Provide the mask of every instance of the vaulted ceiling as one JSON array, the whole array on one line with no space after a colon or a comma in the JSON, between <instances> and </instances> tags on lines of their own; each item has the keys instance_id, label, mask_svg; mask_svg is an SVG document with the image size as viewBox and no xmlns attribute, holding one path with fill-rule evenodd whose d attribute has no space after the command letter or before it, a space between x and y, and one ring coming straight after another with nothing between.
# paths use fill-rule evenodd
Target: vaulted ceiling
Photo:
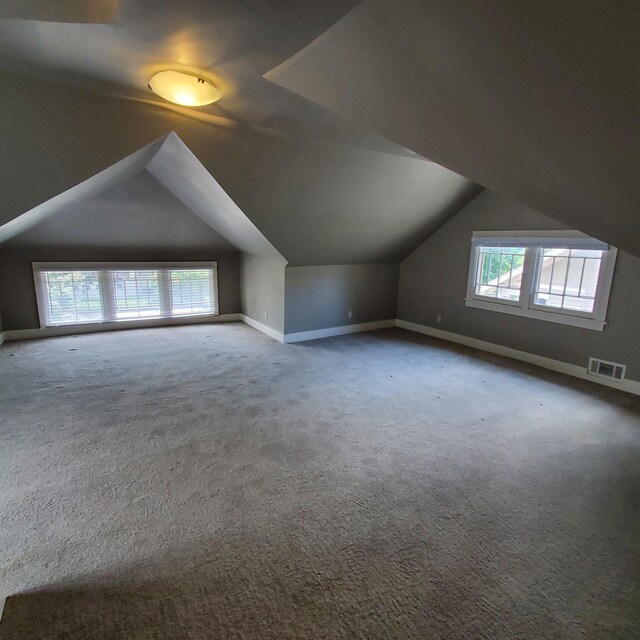
<instances>
[{"instance_id":1,"label":"vaulted ceiling","mask_svg":"<svg viewBox=\"0 0 640 640\"><path fill-rule=\"evenodd\" d=\"M92 0L86 3L0 0L0 133L5 162L0 172L1 220L13 235L20 224L29 226L59 198L77 199L77 186L109 171L175 131L162 154L151 153L156 177L203 221L213 208L233 204L269 244L293 265L395 261L402 259L485 186L566 223L640 254L640 183L638 103L638 3L615 0L605 3L577 1L529 3L421 0L324 0L280 0L276 4L257 0ZM214 77L224 93L219 103L198 109L185 109L160 100L145 87L152 72L166 66L203 68ZM211 179L218 185L221 200L203 198ZM171 143L181 160L171 159ZM235 216L227 217L232 236Z\"/></svg>"},{"instance_id":2,"label":"vaulted ceiling","mask_svg":"<svg viewBox=\"0 0 640 640\"><path fill-rule=\"evenodd\" d=\"M640 3L635 0L539 0L532 2L457 0L451 3L438 0L366 0L303 50L265 77L444 166L536 210L640 255Z\"/></svg>"},{"instance_id":3,"label":"vaulted ceiling","mask_svg":"<svg viewBox=\"0 0 640 640\"><path fill-rule=\"evenodd\" d=\"M6 248L29 247L55 247L126 248L147 250L209 250L226 252L235 251L235 247L208 224L197 216L145 168L141 171L95 194L73 200L50 216L7 241Z\"/></svg>"}]
</instances>

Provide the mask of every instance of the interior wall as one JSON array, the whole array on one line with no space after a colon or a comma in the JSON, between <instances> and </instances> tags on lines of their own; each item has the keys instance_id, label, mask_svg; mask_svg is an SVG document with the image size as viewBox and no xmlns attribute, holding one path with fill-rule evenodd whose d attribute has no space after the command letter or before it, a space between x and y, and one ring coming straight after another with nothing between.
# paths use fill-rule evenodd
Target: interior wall
<instances>
[{"instance_id":1,"label":"interior wall","mask_svg":"<svg viewBox=\"0 0 640 640\"><path fill-rule=\"evenodd\" d=\"M240 282L241 298L241 309L243 314L256 321L269 327L279 333L284 333L285 319L285 261L274 258L266 258L244 253L241 256Z\"/></svg>"},{"instance_id":2,"label":"interior wall","mask_svg":"<svg viewBox=\"0 0 640 640\"><path fill-rule=\"evenodd\" d=\"M363 265L334 265L289 267L285 268L285 308L286 312L285 333L295 333L395 318L399 266L395 264L365 264ZM348 318L351 310L352 317Z\"/></svg>"},{"instance_id":3,"label":"interior wall","mask_svg":"<svg viewBox=\"0 0 640 640\"><path fill-rule=\"evenodd\" d=\"M401 263L400 270L397 317L403 320L429 326L584 367L588 364L589 357L596 357L628 365L627 377L640 381L640 351L637 344L640 321L640 299L637 292L640 279L640 258L623 251L618 252L607 316L607 325L602 332L467 307L465 301L472 233L476 231L511 230L566 229L567 227L544 215L506 199L491 191L484 191ZM442 316L441 324L436 322L438 313Z\"/></svg>"},{"instance_id":4,"label":"interior wall","mask_svg":"<svg viewBox=\"0 0 640 640\"><path fill-rule=\"evenodd\" d=\"M2 116L0 120L0 139L4 156L10 159L0 172L0 225L87 179L170 132L175 132L247 217L289 263L299 265L387 263L399 261L463 205L478 188L464 178L417 156L407 157L245 126L222 117L206 122L156 106L109 96L84 93L69 86L30 81L0 73L2 92Z\"/></svg>"},{"instance_id":5,"label":"interior wall","mask_svg":"<svg viewBox=\"0 0 640 640\"><path fill-rule=\"evenodd\" d=\"M40 327L32 268L32 262L62 262L157 261L217 261L218 277L219 313L224 314L239 313L241 305L240 300L240 254L236 252L218 252L210 250L191 250L187 251L165 250L144 250L132 248L120 249L74 247L22 247L9 250L0 247L0 308L4 330L32 329Z\"/></svg>"}]
</instances>

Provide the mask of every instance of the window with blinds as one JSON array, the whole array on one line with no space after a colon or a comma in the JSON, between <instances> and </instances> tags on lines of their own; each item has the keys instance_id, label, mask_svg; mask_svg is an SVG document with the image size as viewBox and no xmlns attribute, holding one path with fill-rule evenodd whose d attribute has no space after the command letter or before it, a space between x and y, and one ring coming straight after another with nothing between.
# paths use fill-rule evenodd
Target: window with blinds
<instances>
[{"instance_id":1,"label":"window with blinds","mask_svg":"<svg viewBox=\"0 0 640 640\"><path fill-rule=\"evenodd\" d=\"M67 265L34 263L34 275L42 326L52 326L112 322L139 321L170 318L179 318L217 314L217 271L215 263L160 263L147 265L115 263L105 264L74 264Z\"/></svg>"}]
</instances>

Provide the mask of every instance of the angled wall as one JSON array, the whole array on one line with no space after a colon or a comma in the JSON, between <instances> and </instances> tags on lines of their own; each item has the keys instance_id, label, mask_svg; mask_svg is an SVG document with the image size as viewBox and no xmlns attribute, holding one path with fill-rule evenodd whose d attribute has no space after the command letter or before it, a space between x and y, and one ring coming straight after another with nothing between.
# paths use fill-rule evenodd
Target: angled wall
<instances>
[{"instance_id":1,"label":"angled wall","mask_svg":"<svg viewBox=\"0 0 640 640\"><path fill-rule=\"evenodd\" d=\"M220 314L238 313L240 309L240 272L239 251L199 218L146 171L142 172L95 195L74 202L41 223L0 245L0 309L5 330L36 329L39 323L32 268L32 262L182 261L217 261Z\"/></svg>"},{"instance_id":2,"label":"angled wall","mask_svg":"<svg viewBox=\"0 0 640 640\"><path fill-rule=\"evenodd\" d=\"M484 186L640 256L640 190L638 80L640 2L629 1L539 0L532 2L486 2L475 0L365 0L309 45L264 77Z\"/></svg>"},{"instance_id":3,"label":"angled wall","mask_svg":"<svg viewBox=\"0 0 640 640\"><path fill-rule=\"evenodd\" d=\"M265 326L276 334L283 335L285 326L285 267L286 263L283 259L269 258L243 253L241 257L240 282L241 298L241 311L243 315L257 323Z\"/></svg>"},{"instance_id":4,"label":"angled wall","mask_svg":"<svg viewBox=\"0 0 640 640\"><path fill-rule=\"evenodd\" d=\"M640 324L640 301L638 285L640 281L640 259L623 251L618 252L605 329L601 332L467 307L465 301L472 233L476 231L562 229L568 228L550 218L486 190L401 263L397 315L399 319L462 335L584 367L588 364L589 357L596 357L628 365L627 378L640 381L640 350L638 346L638 328ZM436 322L437 314L442 316L441 324Z\"/></svg>"},{"instance_id":5,"label":"angled wall","mask_svg":"<svg viewBox=\"0 0 640 640\"><path fill-rule=\"evenodd\" d=\"M213 125L160 107L116 97L84 93L72 87L0 74L2 93L2 114L0 118L0 143L7 161L0 174L0 191L3 195L0 225L76 186L173 130L239 208L290 265L398 262L458 209L478 187L465 178L419 157L400 156L327 141L311 140L274 131L243 126L230 120ZM162 165L153 163L151 170L167 178ZM177 196L186 201L190 191Z\"/></svg>"}]
</instances>

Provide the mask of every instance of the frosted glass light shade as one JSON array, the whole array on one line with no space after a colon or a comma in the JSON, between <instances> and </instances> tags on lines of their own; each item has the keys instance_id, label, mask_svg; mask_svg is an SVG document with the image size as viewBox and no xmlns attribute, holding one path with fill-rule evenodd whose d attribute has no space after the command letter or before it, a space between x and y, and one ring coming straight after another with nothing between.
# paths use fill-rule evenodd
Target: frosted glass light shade
<instances>
[{"instance_id":1,"label":"frosted glass light shade","mask_svg":"<svg viewBox=\"0 0 640 640\"><path fill-rule=\"evenodd\" d=\"M212 82L200 76L181 71L165 70L155 74L149 81L149 88L158 95L171 102L186 106L200 106L210 104L220 99L221 93Z\"/></svg>"}]
</instances>

